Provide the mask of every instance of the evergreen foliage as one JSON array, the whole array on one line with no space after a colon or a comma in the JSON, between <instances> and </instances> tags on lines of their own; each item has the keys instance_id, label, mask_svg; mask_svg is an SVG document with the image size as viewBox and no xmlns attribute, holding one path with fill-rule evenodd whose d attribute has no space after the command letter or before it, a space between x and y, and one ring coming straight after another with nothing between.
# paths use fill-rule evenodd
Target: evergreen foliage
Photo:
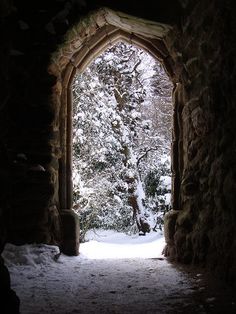
<instances>
[{"instance_id":1,"label":"evergreen foliage","mask_svg":"<svg viewBox=\"0 0 236 314\"><path fill-rule=\"evenodd\" d=\"M118 231L130 232L136 230L145 233L156 226L157 216L170 208L170 200L164 196L170 193L170 184L164 184L162 178L170 177L170 164L169 160L171 137L171 117L172 113L171 100L172 86L161 64L145 52L133 46L121 42L107 50L91 63L83 73L76 76L73 85L73 173L74 195L74 209L80 215L82 238L87 229L94 228L114 229Z\"/></svg>"}]
</instances>

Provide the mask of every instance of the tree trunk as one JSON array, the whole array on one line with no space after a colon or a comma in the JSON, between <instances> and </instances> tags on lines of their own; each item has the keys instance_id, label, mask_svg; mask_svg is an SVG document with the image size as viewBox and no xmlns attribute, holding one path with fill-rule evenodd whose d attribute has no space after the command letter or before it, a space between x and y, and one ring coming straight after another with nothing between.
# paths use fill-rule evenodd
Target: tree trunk
<instances>
[{"instance_id":1,"label":"tree trunk","mask_svg":"<svg viewBox=\"0 0 236 314\"><path fill-rule=\"evenodd\" d=\"M148 232L150 232L150 226L143 215L140 207L138 201L138 196L136 192L136 189L140 178L139 177L138 168L136 163L135 166L136 167L135 172L138 174L135 176L126 176L125 181L128 185L128 194L129 192L128 201L129 205L132 207L133 211L133 218L135 221L137 225L139 232L142 232L143 236L144 235ZM129 163L131 155L130 149L126 143L123 143L122 148L122 152L125 158L123 159L123 163L127 170L132 167L132 163ZM119 111L122 111L125 105L125 97L122 97L118 87L117 85L115 91L114 89L114 93L117 103L117 107ZM120 126L118 126L119 131L120 133Z\"/></svg>"}]
</instances>

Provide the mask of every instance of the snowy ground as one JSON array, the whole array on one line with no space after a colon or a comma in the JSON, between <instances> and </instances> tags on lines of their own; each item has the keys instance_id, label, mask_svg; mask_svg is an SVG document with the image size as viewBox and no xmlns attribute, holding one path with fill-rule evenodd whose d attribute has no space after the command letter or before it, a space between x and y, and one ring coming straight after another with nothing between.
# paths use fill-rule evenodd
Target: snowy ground
<instances>
[{"instance_id":1,"label":"snowy ground","mask_svg":"<svg viewBox=\"0 0 236 314\"><path fill-rule=\"evenodd\" d=\"M123 233L115 232L111 230L106 231L102 230L95 230L87 233L86 238L87 242L81 245L80 250L81 257L84 257L92 259L113 259L136 258L157 258L162 256L162 251L165 245L165 241L162 232L157 232L147 233L146 236L139 236L138 234L132 235L127 235Z\"/></svg>"},{"instance_id":2,"label":"snowy ground","mask_svg":"<svg viewBox=\"0 0 236 314\"><path fill-rule=\"evenodd\" d=\"M3 256L11 274L12 282L12 287L17 293L21 300L21 314L54 313L61 314L72 313L91 314L96 313L123 314L134 313L138 314L185 313L221 313L213 310L220 308L216 301L220 298L208 290L200 272L190 276L186 272L177 269L166 260L161 254L164 244L164 239L160 233L152 233L144 237L140 236L129 236L112 232L105 232L99 231L88 235L89 241L81 245L81 254L77 257L69 257L62 254L57 260L58 247L41 244L18 246L7 244L4 251ZM231 313L231 309L236 310L230 298L227 302L227 307L230 311L225 311L226 307L224 305L224 313Z\"/></svg>"}]
</instances>

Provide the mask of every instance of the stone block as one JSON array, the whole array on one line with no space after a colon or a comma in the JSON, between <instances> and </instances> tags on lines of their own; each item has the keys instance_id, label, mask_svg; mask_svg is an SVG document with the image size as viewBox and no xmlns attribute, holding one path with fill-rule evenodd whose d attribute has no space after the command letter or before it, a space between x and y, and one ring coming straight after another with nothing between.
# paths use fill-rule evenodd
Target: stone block
<instances>
[{"instance_id":1,"label":"stone block","mask_svg":"<svg viewBox=\"0 0 236 314\"><path fill-rule=\"evenodd\" d=\"M61 247L61 251L65 254L71 256L77 256L79 253L79 240L80 234L79 219L77 214L71 210L63 210L60 215L61 216L62 230L62 238L63 236Z\"/></svg>"},{"instance_id":2,"label":"stone block","mask_svg":"<svg viewBox=\"0 0 236 314\"><path fill-rule=\"evenodd\" d=\"M167 212L164 217L164 234L167 245L170 244L170 245L174 243L174 238L176 221L178 216L180 212L181 211L176 210L172 210L168 212Z\"/></svg>"}]
</instances>

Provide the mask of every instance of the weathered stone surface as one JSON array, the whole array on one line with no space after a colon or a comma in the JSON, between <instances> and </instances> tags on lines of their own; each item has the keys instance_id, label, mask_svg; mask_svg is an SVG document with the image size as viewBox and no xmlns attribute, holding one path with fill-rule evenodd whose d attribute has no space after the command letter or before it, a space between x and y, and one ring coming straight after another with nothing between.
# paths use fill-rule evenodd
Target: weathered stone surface
<instances>
[{"instance_id":1,"label":"weathered stone surface","mask_svg":"<svg viewBox=\"0 0 236 314\"><path fill-rule=\"evenodd\" d=\"M167 212L164 217L164 234L166 242L166 245L163 251L163 254L165 254L165 256L170 256L171 258L175 258L176 256L176 249L175 244L174 237L176 230L176 223L178 216L180 212L179 210L172 210L168 212Z\"/></svg>"},{"instance_id":2,"label":"weathered stone surface","mask_svg":"<svg viewBox=\"0 0 236 314\"><path fill-rule=\"evenodd\" d=\"M78 255L79 253L79 242L80 234L79 219L77 214L71 210L63 210L61 213L62 233L62 237L61 250L64 254L69 255Z\"/></svg>"},{"instance_id":3,"label":"weathered stone surface","mask_svg":"<svg viewBox=\"0 0 236 314\"><path fill-rule=\"evenodd\" d=\"M206 135L209 130L209 124L207 120L207 116L206 114L201 107L198 107L194 109L191 114L191 118L193 126L194 129L197 135L198 136L202 136Z\"/></svg>"},{"instance_id":4,"label":"weathered stone surface","mask_svg":"<svg viewBox=\"0 0 236 314\"><path fill-rule=\"evenodd\" d=\"M234 249L236 235L234 230L235 220L235 157L235 149L234 140L229 134L235 134L235 91L231 89L232 81L228 73L227 59L232 60L232 55L235 55L235 48L233 54L225 49L230 46L231 31L224 20L227 16L229 23L234 24L232 16L223 4L219 5L213 0L204 7L203 0L195 4L187 5L192 13L186 17L182 29L182 36L178 43L173 45L182 54L181 58L187 75L183 70L180 74L180 80L185 91L174 97L184 104L182 112L177 111L179 122L179 132L183 148L183 166L180 170L181 185L179 198L181 211L176 222L174 238L175 251L172 246L173 256L182 261L187 262L205 263L217 272L222 272L222 277L227 274L227 278L235 278L234 268L231 261L231 253ZM235 65L231 64L235 78Z\"/></svg>"},{"instance_id":5,"label":"weathered stone surface","mask_svg":"<svg viewBox=\"0 0 236 314\"><path fill-rule=\"evenodd\" d=\"M174 242L174 237L176 225L176 221L180 212L181 211L174 210L170 210L172 211L167 212L164 217L164 232L166 243L172 245Z\"/></svg>"}]
</instances>

